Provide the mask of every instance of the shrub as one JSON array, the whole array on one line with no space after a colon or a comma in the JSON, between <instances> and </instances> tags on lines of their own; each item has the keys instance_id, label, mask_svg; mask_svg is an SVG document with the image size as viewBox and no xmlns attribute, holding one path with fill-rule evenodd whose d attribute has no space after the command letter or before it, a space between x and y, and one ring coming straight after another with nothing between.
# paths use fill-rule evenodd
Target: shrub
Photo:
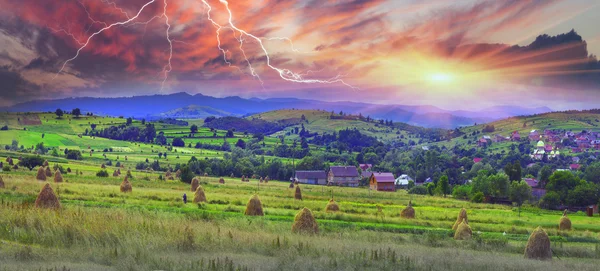
<instances>
[{"instance_id":1,"label":"shrub","mask_svg":"<svg viewBox=\"0 0 600 271\"><path fill-rule=\"evenodd\" d=\"M109 175L109 173L105 170L101 170L97 172L96 175L98 177L108 177Z\"/></svg>"},{"instance_id":2,"label":"shrub","mask_svg":"<svg viewBox=\"0 0 600 271\"><path fill-rule=\"evenodd\" d=\"M27 168L31 170L36 167L42 166L44 161L40 156L27 156L25 157L24 157L20 160L19 165L20 165Z\"/></svg>"},{"instance_id":3,"label":"shrub","mask_svg":"<svg viewBox=\"0 0 600 271\"><path fill-rule=\"evenodd\" d=\"M318 233L318 225L312 213L309 209L305 207L295 216L294 222L292 226L292 232L297 233L303 233L314 234Z\"/></svg>"},{"instance_id":4,"label":"shrub","mask_svg":"<svg viewBox=\"0 0 600 271\"><path fill-rule=\"evenodd\" d=\"M12 169L11 168L9 165L4 165L2 168L3 171L8 172Z\"/></svg>"},{"instance_id":5,"label":"shrub","mask_svg":"<svg viewBox=\"0 0 600 271\"><path fill-rule=\"evenodd\" d=\"M534 230L528 240L525 250L524 254L525 258L531 259L542 260L552 260L552 251L550 245L550 240L546 232L539 226L536 230Z\"/></svg>"},{"instance_id":6,"label":"shrub","mask_svg":"<svg viewBox=\"0 0 600 271\"><path fill-rule=\"evenodd\" d=\"M56 209L60 208L60 203L58 199L49 184L46 184L42 189L39 194L35 202L35 207L38 208L43 208Z\"/></svg>"},{"instance_id":7,"label":"shrub","mask_svg":"<svg viewBox=\"0 0 600 271\"><path fill-rule=\"evenodd\" d=\"M66 155L67 160L68 159L75 160L82 160L83 158L81 152L78 150L69 150Z\"/></svg>"},{"instance_id":8,"label":"shrub","mask_svg":"<svg viewBox=\"0 0 600 271\"><path fill-rule=\"evenodd\" d=\"M180 180L183 182L187 183L191 183L193 178L194 178L194 174L190 168L187 165L181 168Z\"/></svg>"},{"instance_id":9,"label":"shrub","mask_svg":"<svg viewBox=\"0 0 600 271\"><path fill-rule=\"evenodd\" d=\"M416 186L409 189L408 193L411 194L423 195L427 195L428 193L427 188L423 186Z\"/></svg>"},{"instance_id":10,"label":"shrub","mask_svg":"<svg viewBox=\"0 0 600 271\"><path fill-rule=\"evenodd\" d=\"M556 209L560 204L560 196L557 192L551 191L549 191L542 197L541 204L540 204L543 208L550 209Z\"/></svg>"},{"instance_id":11,"label":"shrub","mask_svg":"<svg viewBox=\"0 0 600 271\"><path fill-rule=\"evenodd\" d=\"M484 201L485 197L483 193L484 192L478 192L474 194L473 194L471 198L471 201L475 203L482 203Z\"/></svg>"},{"instance_id":12,"label":"shrub","mask_svg":"<svg viewBox=\"0 0 600 271\"><path fill-rule=\"evenodd\" d=\"M452 192L452 196L456 199L468 200L469 198L470 193L471 195L472 186L468 185L458 185L456 186L455 186Z\"/></svg>"}]
</instances>

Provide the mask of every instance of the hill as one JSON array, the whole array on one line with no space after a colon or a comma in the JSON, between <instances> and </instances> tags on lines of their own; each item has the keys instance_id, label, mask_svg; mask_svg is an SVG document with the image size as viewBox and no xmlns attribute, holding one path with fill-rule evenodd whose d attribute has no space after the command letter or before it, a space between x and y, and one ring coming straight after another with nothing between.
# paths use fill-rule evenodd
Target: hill
<instances>
[{"instance_id":1,"label":"hill","mask_svg":"<svg viewBox=\"0 0 600 271\"><path fill-rule=\"evenodd\" d=\"M189 119L203 119L212 116L220 117L225 116L236 116L237 114L232 113L206 106L193 105L189 105L184 107L172 110L162 113L156 115L153 117L164 118Z\"/></svg>"}]
</instances>

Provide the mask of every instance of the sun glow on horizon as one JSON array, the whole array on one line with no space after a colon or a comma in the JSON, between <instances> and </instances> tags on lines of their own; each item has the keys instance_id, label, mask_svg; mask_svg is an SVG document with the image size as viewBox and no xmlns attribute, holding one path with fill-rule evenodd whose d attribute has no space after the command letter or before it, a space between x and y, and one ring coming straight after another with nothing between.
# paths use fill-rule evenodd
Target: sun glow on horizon
<instances>
[{"instance_id":1,"label":"sun glow on horizon","mask_svg":"<svg viewBox=\"0 0 600 271\"><path fill-rule=\"evenodd\" d=\"M435 83L447 83L452 81L456 78L455 77L453 74L440 72L438 73L433 73L429 75L429 80Z\"/></svg>"}]
</instances>

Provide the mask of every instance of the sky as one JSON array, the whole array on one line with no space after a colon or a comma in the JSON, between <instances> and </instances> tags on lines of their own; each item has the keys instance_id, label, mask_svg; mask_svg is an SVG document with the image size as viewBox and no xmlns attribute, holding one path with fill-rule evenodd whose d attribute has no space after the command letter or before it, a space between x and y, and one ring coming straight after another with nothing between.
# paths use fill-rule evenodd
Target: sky
<instances>
[{"instance_id":1,"label":"sky","mask_svg":"<svg viewBox=\"0 0 600 271\"><path fill-rule=\"evenodd\" d=\"M600 55L600 0L431 0L131 0L0 0L0 107L31 100L86 96L103 97L161 94L180 92L197 93L219 97L232 96L267 98L292 97L332 101L351 101L384 104L433 105L446 109L479 109L495 105L544 106L557 110L595 108L600 100L600 65L594 55Z\"/></svg>"}]
</instances>

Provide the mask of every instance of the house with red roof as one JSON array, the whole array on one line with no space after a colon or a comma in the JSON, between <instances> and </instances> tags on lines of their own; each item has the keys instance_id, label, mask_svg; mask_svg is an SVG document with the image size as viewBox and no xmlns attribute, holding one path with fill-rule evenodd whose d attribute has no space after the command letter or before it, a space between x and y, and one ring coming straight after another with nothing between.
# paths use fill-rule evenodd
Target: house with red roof
<instances>
[{"instance_id":1,"label":"house with red roof","mask_svg":"<svg viewBox=\"0 0 600 271\"><path fill-rule=\"evenodd\" d=\"M476 157L477 158L473 158L473 162L476 163L480 163L483 159L484 158L480 158Z\"/></svg>"},{"instance_id":2,"label":"house with red roof","mask_svg":"<svg viewBox=\"0 0 600 271\"><path fill-rule=\"evenodd\" d=\"M580 169L581 165L579 164L571 164L570 167L571 170L576 171Z\"/></svg>"},{"instance_id":3,"label":"house with red roof","mask_svg":"<svg viewBox=\"0 0 600 271\"><path fill-rule=\"evenodd\" d=\"M521 137L518 131L514 131L511 136L511 140L514 141L520 141L521 139Z\"/></svg>"}]
</instances>

